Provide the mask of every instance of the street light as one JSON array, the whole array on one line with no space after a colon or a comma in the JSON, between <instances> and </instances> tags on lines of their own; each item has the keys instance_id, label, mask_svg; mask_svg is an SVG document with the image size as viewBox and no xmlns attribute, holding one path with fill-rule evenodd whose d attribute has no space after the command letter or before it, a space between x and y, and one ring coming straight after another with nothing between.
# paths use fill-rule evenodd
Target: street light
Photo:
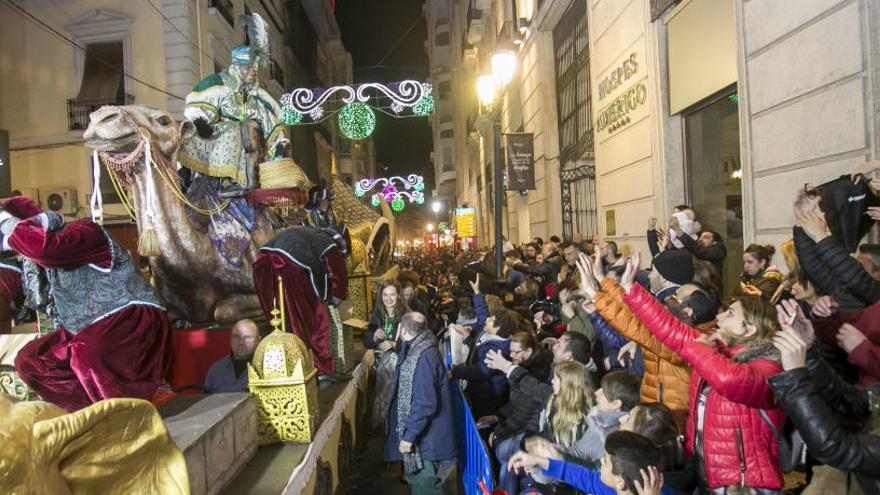
<instances>
[{"instance_id":1,"label":"street light","mask_svg":"<svg viewBox=\"0 0 880 495\"><path fill-rule=\"evenodd\" d=\"M431 223L430 223L426 225L426 228L429 233L432 232L433 232L434 225Z\"/></svg>"},{"instance_id":2,"label":"street light","mask_svg":"<svg viewBox=\"0 0 880 495\"><path fill-rule=\"evenodd\" d=\"M496 279L501 281L503 274L503 220L500 211L504 201L503 180L501 166L501 132L500 111L502 106L501 102L506 95L504 88L510 83L514 76L517 60L515 49L510 41L500 40L491 59L492 74L480 76L477 80L477 91L481 104L487 107L492 107L494 147L494 162L493 166L494 180L494 207L495 257ZM499 93L501 94L501 101L496 101Z\"/></svg>"},{"instance_id":3,"label":"street light","mask_svg":"<svg viewBox=\"0 0 880 495\"><path fill-rule=\"evenodd\" d=\"M437 213L438 214L441 208L441 204L440 201L434 201L431 206L431 208L436 217Z\"/></svg>"}]
</instances>

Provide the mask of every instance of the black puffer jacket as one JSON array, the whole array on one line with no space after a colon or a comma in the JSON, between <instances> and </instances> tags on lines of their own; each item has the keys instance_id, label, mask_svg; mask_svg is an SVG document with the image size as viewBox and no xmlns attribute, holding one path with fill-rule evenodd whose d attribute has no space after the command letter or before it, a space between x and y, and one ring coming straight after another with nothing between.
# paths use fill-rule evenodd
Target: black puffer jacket
<instances>
[{"instance_id":1,"label":"black puffer jacket","mask_svg":"<svg viewBox=\"0 0 880 495\"><path fill-rule=\"evenodd\" d=\"M533 395L528 393L528 387L522 387L522 380L511 381L509 401L498 410L499 421L493 430L498 441L508 438L523 431L537 431L538 421L541 411L546 405L546 401L537 400ZM553 354L548 349L536 352L520 366L530 376L543 383L548 383L553 363Z\"/></svg>"},{"instance_id":2,"label":"black puffer jacket","mask_svg":"<svg viewBox=\"0 0 880 495\"><path fill-rule=\"evenodd\" d=\"M880 476L880 399L880 386L871 390L849 384L840 379L822 358L815 346L808 352L807 367L790 370L771 377L769 383L782 406L803 438L808 450L815 459L834 468L850 473L853 483L876 483Z\"/></svg>"},{"instance_id":3,"label":"black puffer jacket","mask_svg":"<svg viewBox=\"0 0 880 495\"><path fill-rule=\"evenodd\" d=\"M874 280L848 252L830 236L816 244L801 227L794 227L793 234L798 261L811 282L823 293L830 295L839 303L843 312L858 311L880 299L880 282Z\"/></svg>"}]
</instances>

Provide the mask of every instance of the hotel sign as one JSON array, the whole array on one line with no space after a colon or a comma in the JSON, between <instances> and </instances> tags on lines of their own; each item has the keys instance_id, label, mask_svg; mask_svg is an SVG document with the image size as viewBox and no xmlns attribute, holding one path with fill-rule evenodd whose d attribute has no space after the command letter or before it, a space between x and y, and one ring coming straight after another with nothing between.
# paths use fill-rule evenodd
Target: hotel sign
<instances>
[{"instance_id":1,"label":"hotel sign","mask_svg":"<svg viewBox=\"0 0 880 495\"><path fill-rule=\"evenodd\" d=\"M595 126L595 130L597 141L602 141L611 137L632 124L641 120L648 115L647 96L647 77L633 84L607 106L600 111Z\"/></svg>"}]
</instances>

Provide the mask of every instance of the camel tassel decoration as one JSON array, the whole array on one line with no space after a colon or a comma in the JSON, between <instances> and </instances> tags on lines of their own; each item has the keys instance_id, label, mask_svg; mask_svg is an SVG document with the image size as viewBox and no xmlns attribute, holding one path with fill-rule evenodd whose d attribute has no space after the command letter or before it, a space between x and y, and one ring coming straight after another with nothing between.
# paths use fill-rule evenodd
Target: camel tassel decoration
<instances>
[{"instance_id":1,"label":"camel tassel decoration","mask_svg":"<svg viewBox=\"0 0 880 495\"><path fill-rule=\"evenodd\" d=\"M148 195L146 202L147 207L143 218L144 224L139 237L138 246L138 254L145 257L157 256L161 255L159 244L153 225L153 218L154 214L153 209L155 201L152 187L147 190ZM140 127L139 132L144 139L145 147L145 162L148 184L154 184L153 171L154 163L149 133L146 129Z\"/></svg>"}]
</instances>

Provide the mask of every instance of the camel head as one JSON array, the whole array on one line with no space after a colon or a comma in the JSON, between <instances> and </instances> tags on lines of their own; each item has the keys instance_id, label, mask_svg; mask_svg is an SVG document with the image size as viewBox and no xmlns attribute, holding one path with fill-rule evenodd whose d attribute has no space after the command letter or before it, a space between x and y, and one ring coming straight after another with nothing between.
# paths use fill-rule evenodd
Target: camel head
<instances>
[{"instance_id":1,"label":"camel head","mask_svg":"<svg viewBox=\"0 0 880 495\"><path fill-rule=\"evenodd\" d=\"M123 153L132 151L139 143L141 139L139 129L147 130L153 146L157 146L164 156L170 158L176 154L182 142L192 136L195 130L194 126L188 119L177 123L170 113L143 105L129 105L127 106L104 106L91 113L89 126L84 134L85 144L89 148L110 153Z\"/></svg>"}]
</instances>

